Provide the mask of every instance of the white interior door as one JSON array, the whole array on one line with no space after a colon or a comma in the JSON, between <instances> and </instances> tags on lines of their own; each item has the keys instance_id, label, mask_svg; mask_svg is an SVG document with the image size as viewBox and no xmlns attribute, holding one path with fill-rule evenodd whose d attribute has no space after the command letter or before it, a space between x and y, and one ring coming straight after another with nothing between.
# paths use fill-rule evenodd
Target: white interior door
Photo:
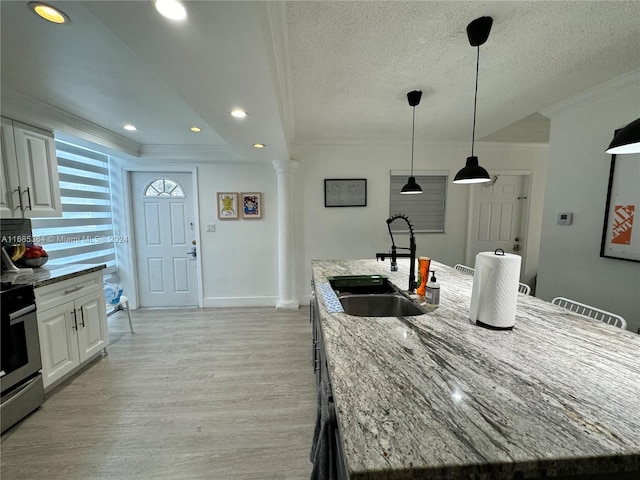
<instances>
[{"instance_id":1,"label":"white interior door","mask_svg":"<svg viewBox=\"0 0 640 480\"><path fill-rule=\"evenodd\" d=\"M182 307L198 305L197 295L198 289L197 283L196 238L194 211L194 195L191 173L163 172L131 172L131 185L133 212L139 305L143 307Z\"/></svg>"},{"instance_id":2,"label":"white interior door","mask_svg":"<svg viewBox=\"0 0 640 480\"><path fill-rule=\"evenodd\" d=\"M473 184L472 198L470 210L471 214L469 225L466 264L474 268L476 253L487 251L494 251L499 248L503 249L505 253L515 253L524 257L524 237L525 231L523 209L525 202L525 175L505 175L499 174L494 184Z\"/></svg>"}]
</instances>

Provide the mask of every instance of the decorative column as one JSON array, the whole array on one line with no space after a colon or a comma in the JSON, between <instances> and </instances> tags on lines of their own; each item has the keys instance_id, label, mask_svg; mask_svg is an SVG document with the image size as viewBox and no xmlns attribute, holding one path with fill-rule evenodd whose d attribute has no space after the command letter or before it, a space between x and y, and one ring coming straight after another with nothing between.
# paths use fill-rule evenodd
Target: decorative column
<instances>
[{"instance_id":1,"label":"decorative column","mask_svg":"<svg viewBox=\"0 0 640 480\"><path fill-rule=\"evenodd\" d=\"M296 297L295 278L295 211L294 207L295 203L294 195L295 191L294 180L298 162L293 160L274 160L272 164L277 173L278 199L278 231L279 299L275 308L298 309L299 303Z\"/></svg>"}]
</instances>

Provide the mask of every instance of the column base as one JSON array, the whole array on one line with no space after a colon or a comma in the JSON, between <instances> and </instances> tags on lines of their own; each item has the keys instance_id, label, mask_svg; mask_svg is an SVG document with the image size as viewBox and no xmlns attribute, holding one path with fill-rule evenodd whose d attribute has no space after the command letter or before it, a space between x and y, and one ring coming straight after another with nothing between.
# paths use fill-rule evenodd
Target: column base
<instances>
[{"instance_id":1,"label":"column base","mask_svg":"<svg viewBox=\"0 0 640 480\"><path fill-rule=\"evenodd\" d=\"M286 301L278 301L276 305L276 309L291 309L295 310L299 309L299 302L296 300L288 300Z\"/></svg>"}]
</instances>

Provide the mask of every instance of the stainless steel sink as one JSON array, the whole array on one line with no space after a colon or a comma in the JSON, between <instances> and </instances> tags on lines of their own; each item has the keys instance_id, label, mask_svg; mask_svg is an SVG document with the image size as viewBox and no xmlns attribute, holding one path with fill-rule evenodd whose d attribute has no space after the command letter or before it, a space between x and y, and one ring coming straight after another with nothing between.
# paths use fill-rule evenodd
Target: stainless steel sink
<instances>
[{"instance_id":1,"label":"stainless steel sink","mask_svg":"<svg viewBox=\"0 0 640 480\"><path fill-rule=\"evenodd\" d=\"M426 312L408 298L399 293L389 294L347 294L338 296L345 313L356 316L375 317L394 317L422 315Z\"/></svg>"},{"instance_id":2,"label":"stainless steel sink","mask_svg":"<svg viewBox=\"0 0 640 480\"><path fill-rule=\"evenodd\" d=\"M398 290L390 283L386 277L378 275L351 275L349 276L343 276L329 277L330 284L338 296L342 294L379 294L394 293Z\"/></svg>"}]
</instances>

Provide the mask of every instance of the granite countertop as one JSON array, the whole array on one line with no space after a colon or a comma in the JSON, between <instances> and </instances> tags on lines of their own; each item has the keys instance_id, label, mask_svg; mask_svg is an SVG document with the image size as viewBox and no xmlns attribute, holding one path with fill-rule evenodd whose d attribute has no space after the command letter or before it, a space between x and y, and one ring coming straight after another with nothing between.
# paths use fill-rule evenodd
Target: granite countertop
<instances>
[{"instance_id":1,"label":"granite countertop","mask_svg":"<svg viewBox=\"0 0 640 480\"><path fill-rule=\"evenodd\" d=\"M440 307L428 314L412 317L357 317L328 311L319 288L331 275L384 274L397 286L406 290L409 268L407 259L398 259L399 272L389 272L389 261L363 260L314 261L312 267L322 331L347 470L351 479L500 479L549 477L608 472L635 472L640 470L640 335L579 316L534 297L519 294L515 328L511 331L488 330L471 324L468 317L473 277L432 261L441 288Z\"/></svg>"},{"instance_id":2,"label":"granite countertop","mask_svg":"<svg viewBox=\"0 0 640 480\"><path fill-rule=\"evenodd\" d=\"M9 273L3 272L1 278L2 282L30 284L37 288L64 280L101 270L107 267L105 264L72 264L63 266L51 266L47 265L33 269L33 273Z\"/></svg>"}]
</instances>

